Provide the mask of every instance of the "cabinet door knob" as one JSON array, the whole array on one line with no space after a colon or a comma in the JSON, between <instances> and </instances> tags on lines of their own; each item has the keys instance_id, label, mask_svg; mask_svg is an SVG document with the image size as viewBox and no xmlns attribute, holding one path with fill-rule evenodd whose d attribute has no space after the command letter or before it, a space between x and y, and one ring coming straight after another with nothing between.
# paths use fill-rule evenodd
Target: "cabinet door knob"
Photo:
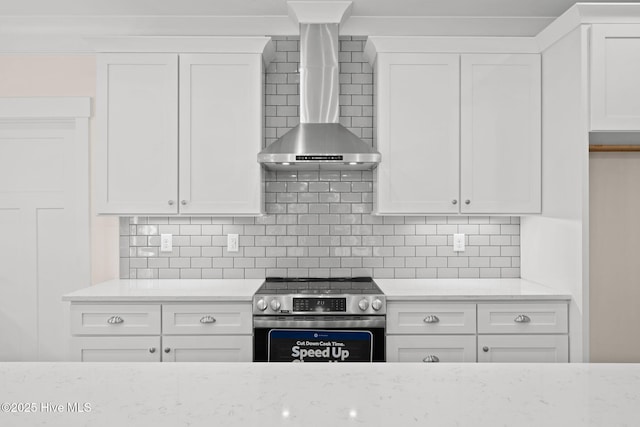
<instances>
[{"instance_id":1,"label":"cabinet door knob","mask_svg":"<svg viewBox=\"0 0 640 427\"><path fill-rule=\"evenodd\" d=\"M168 203L168 205L173 206L175 202L173 201L175 200L169 200Z\"/></svg>"},{"instance_id":2,"label":"cabinet door knob","mask_svg":"<svg viewBox=\"0 0 640 427\"><path fill-rule=\"evenodd\" d=\"M484 353L485 352L489 352L489 347L485 346L483 348Z\"/></svg>"},{"instance_id":3,"label":"cabinet door knob","mask_svg":"<svg viewBox=\"0 0 640 427\"><path fill-rule=\"evenodd\" d=\"M429 315L424 318L424 322L429 324L436 323L437 323L441 320L435 315Z\"/></svg>"},{"instance_id":4,"label":"cabinet door knob","mask_svg":"<svg viewBox=\"0 0 640 427\"><path fill-rule=\"evenodd\" d=\"M514 320L514 322L519 323L529 323L531 320L529 316L523 314L519 314Z\"/></svg>"},{"instance_id":5,"label":"cabinet door knob","mask_svg":"<svg viewBox=\"0 0 640 427\"><path fill-rule=\"evenodd\" d=\"M181 202L181 206L182 204L183 206L187 204L187 201L186 200L182 200Z\"/></svg>"},{"instance_id":6,"label":"cabinet door knob","mask_svg":"<svg viewBox=\"0 0 640 427\"><path fill-rule=\"evenodd\" d=\"M200 323L205 324L209 324L217 322L215 321L217 320L213 317L209 315L205 315L207 316L203 316L200 320Z\"/></svg>"},{"instance_id":7,"label":"cabinet door knob","mask_svg":"<svg viewBox=\"0 0 640 427\"><path fill-rule=\"evenodd\" d=\"M107 319L107 323L110 324L120 324L124 322L124 319L120 318L122 317L115 315L117 316L111 316L111 317Z\"/></svg>"},{"instance_id":8,"label":"cabinet door knob","mask_svg":"<svg viewBox=\"0 0 640 427\"><path fill-rule=\"evenodd\" d=\"M166 353L168 353L172 350L168 347L164 349L165 354Z\"/></svg>"},{"instance_id":9,"label":"cabinet door knob","mask_svg":"<svg viewBox=\"0 0 640 427\"><path fill-rule=\"evenodd\" d=\"M452 202L453 205L456 205L457 204L457 200L455 199L453 199Z\"/></svg>"},{"instance_id":10,"label":"cabinet door knob","mask_svg":"<svg viewBox=\"0 0 640 427\"><path fill-rule=\"evenodd\" d=\"M149 347L149 353L154 353L156 352L156 348L155 347L151 347L150 349Z\"/></svg>"},{"instance_id":11,"label":"cabinet door knob","mask_svg":"<svg viewBox=\"0 0 640 427\"><path fill-rule=\"evenodd\" d=\"M466 205L468 205L472 202L468 199L466 199L465 202Z\"/></svg>"},{"instance_id":12,"label":"cabinet door knob","mask_svg":"<svg viewBox=\"0 0 640 427\"><path fill-rule=\"evenodd\" d=\"M433 363L438 362L440 361L438 357L434 355L427 355L423 360L423 362L428 363Z\"/></svg>"}]
</instances>

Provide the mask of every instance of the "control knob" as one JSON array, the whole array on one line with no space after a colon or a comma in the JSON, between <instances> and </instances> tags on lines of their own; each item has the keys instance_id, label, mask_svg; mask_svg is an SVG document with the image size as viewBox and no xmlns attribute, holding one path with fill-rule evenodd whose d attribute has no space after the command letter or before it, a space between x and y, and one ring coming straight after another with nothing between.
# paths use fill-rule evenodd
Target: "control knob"
<instances>
[{"instance_id":1,"label":"control knob","mask_svg":"<svg viewBox=\"0 0 640 427\"><path fill-rule=\"evenodd\" d=\"M366 311L369 306L369 302L365 299L361 299L358 303L358 307L359 307L361 311Z\"/></svg>"},{"instance_id":2,"label":"control knob","mask_svg":"<svg viewBox=\"0 0 640 427\"><path fill-rule=\"evenodd\" d=\"M281 304L278 300L274 299L270 301L270 306L273 311L277 311L280 309L281 305Z\"/></svg>"},{"instance_id":3,"label":"control knob","mask_svg":"<svg viewBox=\"0 0 640 427\"><path fill-rule=\"evenodd\" d=\"M372 307L375 311L379 311L382 307L382 302L380 299L376 298L372 303L371 305Z\"/></svg>"},{"instance_id":4,"label":"control knob","mask_svg":"<svg viewBox=\"0 0 640 427\"><path fill-rule=\"evenodd\" d=\"M256 304L257 308L261 311L263 311L267 308L267 304L264 299L259 299Z\"/></svg>"}]
</instances>

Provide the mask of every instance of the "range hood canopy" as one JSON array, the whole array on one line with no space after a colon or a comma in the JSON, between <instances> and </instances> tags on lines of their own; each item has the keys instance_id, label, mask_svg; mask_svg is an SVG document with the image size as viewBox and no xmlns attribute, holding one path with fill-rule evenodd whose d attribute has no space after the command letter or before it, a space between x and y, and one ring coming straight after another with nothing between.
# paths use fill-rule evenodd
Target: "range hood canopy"
<instances>
[{"instance_id":1,"label":"range hood canopy","mask_svg":"<svg viewBox=\"0 0 640 427\"><path fill-rule=\"evenodd\" d=\"M270 169L297 169L308 170L329 169L333 170L348 169L364 170L374 168L381 160L380 154L339 123L339 84L338 39L339 23L309 24L301 23L300 28L300 124L292 129L258 154L258 162Z\"/></svg>"}]
</instances>

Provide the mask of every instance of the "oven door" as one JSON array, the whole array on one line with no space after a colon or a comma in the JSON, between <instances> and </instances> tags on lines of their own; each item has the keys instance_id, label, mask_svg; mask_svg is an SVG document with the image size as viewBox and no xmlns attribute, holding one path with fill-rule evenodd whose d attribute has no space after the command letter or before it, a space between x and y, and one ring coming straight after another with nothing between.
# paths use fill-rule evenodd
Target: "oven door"
<instances>
[{"instance_id":1,"label":"oven door","mask_svg":"<svg viewBox=\"0 0 640 427\"><path fill-rule=\"evenodd\" d=\"M385 362L385 316L297 316L254 316L254 362Z\"/></svg>"}]
</instances>

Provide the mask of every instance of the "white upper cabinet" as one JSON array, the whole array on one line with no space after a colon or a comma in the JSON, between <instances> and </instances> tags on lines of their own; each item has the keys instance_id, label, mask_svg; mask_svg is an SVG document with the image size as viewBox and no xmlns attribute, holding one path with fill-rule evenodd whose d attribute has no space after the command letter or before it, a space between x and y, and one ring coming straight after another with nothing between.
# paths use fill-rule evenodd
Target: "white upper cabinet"
<instances>
[{"instance_id":1,"label":"white upper cabinet","mask_svg":"<svg viewBox=\"0 0 640 427\"><path fill-rule=\"evenodd\" d=\"M107 214L130 213L157 213L168 214L177 212L178 132L178 56L173 54L104 54L98 56L97 113L99 124L95 177L97 192L97 212Z\"/></svg>"},{"instance_id":2,"label":"white upper cabinet","mask_svg":"<svg viewBox=\"0 0 640 427\"><path fill-rule=\"evenodd\" d=\"M429 53L433 51L463 51L449 40L411 38L371 37L364 53L374 63L376 74L377 147L383 158L376 171L375 212L382 215L441 214L510 214L539 213L541 209L541 69L539 53ZM488 51L514 50L512 45L490 45ZM469 47L482 52L485 46L478 46L466 40Z\"/></svg>"},{"instance_id":3,"label":"white upper cabinet","mask_svg":"<svg viewBox=\"0 0 640 427\"><path fill-rule=\"evenodd\" d=\"M96 174L97 192L97 212L104 214L153 214L260 215L262 211L261 170L255 157L262 147L263 53L269 38L222 38L214 41L206 53L140 53L100 54L98 65L98 118L100 125Z\"/></svg>"},{"instance_id":4,"label":"white upper cabinet","mask_svg":"<svg viewBox=\"0 0 640 427\"><path fill-rule=\"evenodd\" d=\"M219 214L250 215L259 214L261 210L261 169L256 159L262 144L262 60L260 55L228 54L180 55L180 167L179 178L180 212L188 214Z\"/></svg>"},{"instance_id":5,"label":"white upper cabinet","mask_svg":"<svg viewBox=\"0 0 640 427\"><path fill-rule=\"evenodd\" d=\"M377 170L376 211L381 214L402 214L419 212L458 213L459 170L459 55L451 54L391 53L379 55L376 66L378 95L377 147L383 159Z\"/></svg>"},{"instance_id":6,"label":"white upper cabinet","mask_svg":"<svg viewBox=\"0 0 640 427\"><path fill-rule=\"evenodd\" d=\"M640 61L640 24L598 24L592 26L591 51L591 130L598 131L640 131Z\"/></svg>"},{"instance_id":7,"label":"white upper cabinet","mask_svg":"<svg viewBox=\"0 0 640 427\"><path fill-rule=\"evenodd\" d=\"M532 54L466 54L461 57L461 213L539 213L541 209L541 74L540 56Z\"/></svg>"}]
</instances>

